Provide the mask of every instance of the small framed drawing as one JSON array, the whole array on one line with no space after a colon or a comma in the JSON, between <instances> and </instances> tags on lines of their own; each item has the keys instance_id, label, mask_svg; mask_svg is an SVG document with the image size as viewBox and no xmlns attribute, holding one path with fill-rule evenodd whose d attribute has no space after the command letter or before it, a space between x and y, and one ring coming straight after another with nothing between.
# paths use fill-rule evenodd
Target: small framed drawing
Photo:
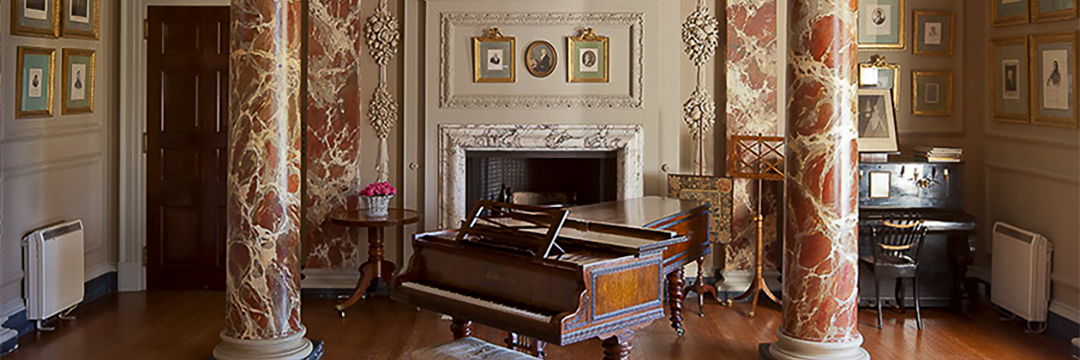
<instances>
[{"instance_id":1,"label":"small framed drawing","mask_svg":"<svg viewBox=\"0 0 1080 360\"><path fill-rule=\"evenodd\" d=\"M592 28L584 28L578 37L567 37L568 61L568 81L572 83L585 82L600 82L605 83L609 81L609 37L596 35Z\"/></svg>"},{"instance_id":2,"label":"small framed drawing","mask_svg":"<svg viewBox=\"0 0 1080 360\"><path fill-rule=\"evenodd\" d=\"M1031 0L1031 20L1034 22L1046 22L1077 18L1078 14L1078 0Z\"/></svg>"},{"instance_id":3,"label":"small framed drawing","mask_svg":"<svg viewBox=\"0 0 1080 360\"><path fill-rule=\"evenodd\" d=\"M63 0L64 4L62 8L63 13L62 17L63 21L62 32L64 37L97 40L99 27L99 16L100 0Z\"/></svg>"},{"instance_id":4,"label":"small framed drawing","mask_svg":"<svg viewBox=\"0 0 1080 360\"><path fill-rule=\"evenodd\" d=\"M71 49L64 49L62 55L63 77L62 86L61 111L62 115L93 112L95 84L95 52L91 50Z\"/></svg>"},{"instance_id":5,"label":"small framed drawing","mask_svg":"<svg viewBox=\"0 0 1080 360\"><path fill-rule=\"evenodd\" d=\"M859 16L858 30L858 48L899 49L904 49L904 12L904 0L858 0Z\"/></svg>"},{"instance_id":6,"label":"small framed drawing","mask_svg":"<svg viewBox=\"0 0 1080 360\"><path fill-rule=\"evenodd\" d=\"M1031 35L1029 50L1029 78L1031 95L1030 104L1030 119L1033 124L1072 128L1077 128L1078 119L1078 102L1080 102L1077 85L1080 80L1077 69L1078 32Z\"/></svg>"},{"instance_id":7,"label":"small framed drawing","mask_svg":"<svg viewBox=\"0 0 1080 360\"><path fill-rule=\"evenodd\" d=\"M858 89L858 152L892 152L898 150L897 132L895 114L890 91L885 89Z\"/></svg>"},{"instance_id":8,"label":"small framed drawing","mask_svg":"<svg viewBox=\"0 0 1080 360\"><path fill-rule=\"evenodd\" d=\"M913 92L912 111L913 115L930 116L951 116L952 112L952 92L953 76L951 71L913 71L913 79L912 84Z\"/></svg>"},{"instance_id":9,"label":"small framed drawing","mask_svg":"<svg viewBox=\"0 0 1080 360\"><path fill-rule=\"evenodd\" d=\"M914 15L915 38L914 39L914 54L919 55L936 55L947 56L952 55L953 49L953 33L954 15L952 11L937 11L915 10Z\"/></svg>"},{"instance_id":10,"label":"small framed drawing","mask_svg":"<svg viewBox=\"0 0 1080 360\"><path fill-rule=\"evenodd\" d=\"M990 0L991 8L991 25L996 27L1009 25L1024 24L1029 22L1029 4L1028 0Z\"/></svg>"},{"instance_id":11,"label":"small framed drawing","mask_svg":"<svg viewBox=\"0 0 1080 360\"><path fill-rule=\"evenodd\" d=\"M55 54L55 50L46 48L24 47L18 47L17 51L16 78L16 118L28 118L51 117L53 113L53 81Z\"/></svg>"},{"instance_id":12,"label":"small framed drawing","mask_svg":"<svg viewBox=\"0 0 1080 360\"><path fill-rule=\"evenodd\" d=\"M1028 72L1028 38L1023 36L990 39L989 47L990 91L990 102L994 120L1007 122L1028 123L1029 96L1027 84Z\"/></svg>"},{"instance_id":13,"label":"small framed drawing","mask_svg":"<svg viewBox=\"0 0 1080 360\"><path fill-rule=\"evenodd\" d=\"M859 64L859 87L862 89L888 89L892 93L894 110L898 109L900 89L900 66L897 64L890 64L886 62L885 56L878 54L872 54L870 58L869 62Z\"/></svg>"},{"instance_id":14,"label":"small framed drawing","mask_svg":"<svg viewBox=\"0 0 1080 360\"><path fill-rule=\"evenodd\" d=\"M486 36L473 38L474 60L474 82L481 83L510 83L515 82L516 67L515 62L515 38L503 36L497 28L490 28Z\"/></svg>"},{"instance_id":15,"label":"small framed drawing","mask_svg":"<svg viewBox=\"0 0 1080 360\"><path fill-rule=\"evenodd\" d=\"M555 69L557 62L557 53L551 43L542 40L538 40L531 43L527 48L525 52L525 60L529 73L535 77L542 78L549 76Z\"/></svg>"},{"instance_id":16,"label":"small framed drawing","mask_svg":"<svg viewBox=\"0 0 1080 360\"><path fill-rule=\"evenodd\" d=\"M60 29L60 21L59 0L10 0L11 6L11 31L12 35L32 36L37 37L54 38L59 37Z\"/></svg>"}]
</instances>

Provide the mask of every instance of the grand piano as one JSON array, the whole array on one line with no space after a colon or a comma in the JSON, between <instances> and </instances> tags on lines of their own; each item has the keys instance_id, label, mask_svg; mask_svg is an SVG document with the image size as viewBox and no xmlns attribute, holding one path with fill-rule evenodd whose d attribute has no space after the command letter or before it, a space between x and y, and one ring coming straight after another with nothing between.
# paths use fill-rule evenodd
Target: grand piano
<instances>
[{"instance_id":1,"label":"grand piano","mask_svg":"<svg viewBox=\"0 0 1080 360\"><path fill-rule=\"evenodd\" d=\"M528 352L541 355L544 343L566 345L591 338L601 338L606 359L625 359L629 357L633 332L663 316L663 270L665 249L686 243L686 238L673 232L610 223L569 219L570 210L507 204L480 200L459 229L418 234L414 239L414 252L408 271L396 279L392 299L453 316L451 330L456 338L471 336L472 321L510 332L507 342L513 348L527 344L519 336L534 340L537 345Z\"/></svg>"}]
</instances>

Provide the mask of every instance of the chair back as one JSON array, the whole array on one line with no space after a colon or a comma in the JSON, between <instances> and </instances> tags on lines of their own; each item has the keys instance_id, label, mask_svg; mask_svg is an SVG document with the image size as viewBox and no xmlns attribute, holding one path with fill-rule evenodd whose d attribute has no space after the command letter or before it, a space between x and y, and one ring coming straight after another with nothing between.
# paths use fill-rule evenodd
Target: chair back
<instances>
[{"instance_id":1,"label":"chair back","mask_svg":"<svg viewBox=\"0 0 1080 360\"><path fill-rule=\"evenodd\" d=\"M873 249L875 261L895 263L899 261L908 261L917 264L927 230L923 220L917 215L906 214L883 219L881 223L873 225L871 229L874 245ZM914 258L908 255L914 251Z\"/></svg>"}]
</instances>

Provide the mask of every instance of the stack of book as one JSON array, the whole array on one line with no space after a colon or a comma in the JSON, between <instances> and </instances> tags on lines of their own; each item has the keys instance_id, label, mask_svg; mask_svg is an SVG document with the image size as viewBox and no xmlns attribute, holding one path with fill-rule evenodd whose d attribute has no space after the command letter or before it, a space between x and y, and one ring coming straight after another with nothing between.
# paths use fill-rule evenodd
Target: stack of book
<instances>
[{"instance_id":1,"label":"stack of book","mask_svg":"<svg viewBox=\"0 0 1080 360\"><path fill-rule=\"evenodd\" d=\"M916 158L923 159L929 162L961 162L963 157L963 150L959 148L936 147L930 146L916 146L914 150Z\"/></svg>"}]
</instances>

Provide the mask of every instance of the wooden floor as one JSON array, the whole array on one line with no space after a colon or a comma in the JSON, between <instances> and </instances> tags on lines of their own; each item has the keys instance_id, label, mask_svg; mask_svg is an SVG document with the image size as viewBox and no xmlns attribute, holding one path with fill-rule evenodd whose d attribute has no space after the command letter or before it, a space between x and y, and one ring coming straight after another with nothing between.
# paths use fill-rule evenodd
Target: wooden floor
<instances>
[{"instance_id":1,"label":"wooden floor","mask_svg":"<svg viewBox=\"0 0 1080 360\"><path fill-rule=\"evenodd\" d=\"M223 292L151 292L110 295L76 311L77 320L60 324L58 331L23 337L17 352L4 356L3 360L45 359L207 359L216 344L223 325ZM916 328L913 311L904 316L887 310L885 327L879 330L873 326L875 312L865 309L860 314L860 330L865 339L864 347L874 359L1069 359L1067 345L1040 335L1026 334L1019 323L999 321L996 313L984 306L979 306L970 319L939 310L924 311L925 330L920 333ZM440 320L439 315L379 298L360 302L343 319L338 317L331 300L304 298L303 321L308 328L308 338L325 341L325 359L397 359L412 349L450 341L449 322ZM756 318L743 316L749 305L739 303L732 310L713 304L705 307L707 315L701 318L692 313L686 316L687 336L679 340L666 321L657 321L637 334L633 346L633 359L756 359L758 343L773 341L780 316L776 306L760 309ZM564 347L548 346L548 359L598 359L603 356L599 341L591 340ZM504 333L478 326L475 333L483 339L501 344ZM692 297L685 306L691 313L698 309Z\"/></svg>"}]
</instances>

